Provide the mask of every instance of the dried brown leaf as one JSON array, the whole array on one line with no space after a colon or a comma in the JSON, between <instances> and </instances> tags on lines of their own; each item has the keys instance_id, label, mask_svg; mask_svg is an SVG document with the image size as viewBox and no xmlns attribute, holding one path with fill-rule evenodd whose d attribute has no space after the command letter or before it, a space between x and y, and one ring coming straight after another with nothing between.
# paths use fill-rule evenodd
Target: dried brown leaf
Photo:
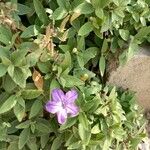
<instances>
[{"instance_id":1,"label":"dried brown leaf","mask_svg":"<svg viewBox=\"0 0 150 150\"><path fill-rule=\"evenodd\" d=\"M39 72L38 71L34 69L34 71L32 75L32 78L36 87L40 90L44 89L43 88L43 78Z\"/></svg>"}]
</instances>

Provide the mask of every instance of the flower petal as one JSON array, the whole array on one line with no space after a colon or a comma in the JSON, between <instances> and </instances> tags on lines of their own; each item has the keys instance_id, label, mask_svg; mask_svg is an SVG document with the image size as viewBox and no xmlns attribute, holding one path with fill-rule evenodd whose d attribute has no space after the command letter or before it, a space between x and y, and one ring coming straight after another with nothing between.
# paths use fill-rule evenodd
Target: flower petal
<instances>
[{"instance_id":1,"label":"flower petal","mask_svg":"<svg viewBox=\"0 0 150 150\"><path fill-rule=\"evenodd\" d=\"M74 104L70 104L66 106L67 113L70 114L71 117L73 117L77 116L79 112L79 108Z\"/></svg>"},{"instance_id":2,"label":"flower petal","mask_svg":"<svg viewBox=\"0 0 150 150\"><path fill-rule=\"evenodd\" d=\"M78 97L78 92L77 94L76 90L72 90L68 91L65 95L65 99L66 101L64 102L69 103L73 103Z\"/></svg>"},{"instance_id":3,"label":"flower petal","mask_svg":"<svg viewBox=\"0 0 150 150\"><path fill-rule=\"evenodd\" d=\"M58 111L57 114L57 119L60 124L64 124L66 122L67 118L67 111L64 109L60 109L59 113Z\"/></svg>"},{"instance_id":4,"label":"flower petal","mask_svg":"<svg viewBox=\"0 0 150 150\"><path fill-rule=\"evenodd\" d=\"M45 106L46 110L51 113L55 114L56 113L62 108L61 102L49 101L48 101Z\"/></svg>"},{"instance_id":5,"label":"flower petal","mask_svg":"<svg viewBox=\"0 0 150 150\"><path fill-rule=\"evenodd\" d=\"M52 98L55 102L59 102L63 101L64 97L65 97L64 92L60 89L56 89L52 90Z\"/></svg>"}]
</instances>

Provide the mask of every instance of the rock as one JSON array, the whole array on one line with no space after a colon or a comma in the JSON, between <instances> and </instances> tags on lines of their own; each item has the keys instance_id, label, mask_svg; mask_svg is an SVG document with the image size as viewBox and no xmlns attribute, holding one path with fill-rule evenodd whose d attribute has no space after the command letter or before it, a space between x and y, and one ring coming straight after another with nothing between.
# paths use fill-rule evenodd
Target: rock
<instances>
[{"instance_id":1,"label":"rock","mask_svg":"<svg viewBox=\"0 0 150 150\"><path fill-rule=\"evenodd\" d=\"M143 140L138 146L138 150L150 150L150 139L147 138L143 139Z\"/></svg>"},{"instance_id":2,"label":"rock","mask_svg":"<svg viewBox=\"0 0 150 150\"><path fill-rule=\"evenodd\" d=\"M116 86L121 87L124 89L129 89L136 92L136 97L139 104L145 109L150 109L150 47L144 47L139 49L141 50L136 54L123 66L119 66L116 71L112 71L109 78L108 83Z\"/></svg>"}]
</instances>

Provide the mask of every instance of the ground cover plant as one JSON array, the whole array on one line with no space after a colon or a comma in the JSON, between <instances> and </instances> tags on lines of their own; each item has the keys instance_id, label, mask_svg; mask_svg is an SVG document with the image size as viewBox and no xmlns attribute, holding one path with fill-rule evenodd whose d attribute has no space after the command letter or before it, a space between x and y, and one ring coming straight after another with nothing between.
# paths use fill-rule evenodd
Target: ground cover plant
<instances>
[{"instance_id":1,"label":"ground cover plant","mask_svg":"<svg viewBox=\"0 0 150 150\"><path fill-rule=\"evenodd\" d=\"M16 150L20 149L27 150L64 150L68 149L87 150L132 150L136 149L139 142L146 136L145 129L145 121L143 117L141 108L136 104L136 100L133 92L121 90L106 84L109 73L109 65L115 60L116 64L122 65L133 56L139 45L150 42L150 4L149 0L50 0L8 0L0 2L0 86L0 149L5 150Z\"/></svg>"}]
</instances>

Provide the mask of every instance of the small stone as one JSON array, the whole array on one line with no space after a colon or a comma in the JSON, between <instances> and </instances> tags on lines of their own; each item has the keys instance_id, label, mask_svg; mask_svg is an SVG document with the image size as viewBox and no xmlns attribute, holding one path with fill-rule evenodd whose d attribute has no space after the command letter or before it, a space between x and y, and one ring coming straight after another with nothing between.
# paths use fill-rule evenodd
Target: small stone
<instances>
[{"instance_id":1,"label":"small stone","mask_svg":"<svg viewBox=\"0 0 150 150\"><path fill-rule=\"evenodd\" d=\"M121 87L124 89L128 89L133 91L136 92L136 97L139 104L145 109L150 109L150 47L141 47L139 52L132 57L124 66L119 66L116 71L112 71L109 78L108 83L116 86Z\"/></svg>"}]
</instances>

